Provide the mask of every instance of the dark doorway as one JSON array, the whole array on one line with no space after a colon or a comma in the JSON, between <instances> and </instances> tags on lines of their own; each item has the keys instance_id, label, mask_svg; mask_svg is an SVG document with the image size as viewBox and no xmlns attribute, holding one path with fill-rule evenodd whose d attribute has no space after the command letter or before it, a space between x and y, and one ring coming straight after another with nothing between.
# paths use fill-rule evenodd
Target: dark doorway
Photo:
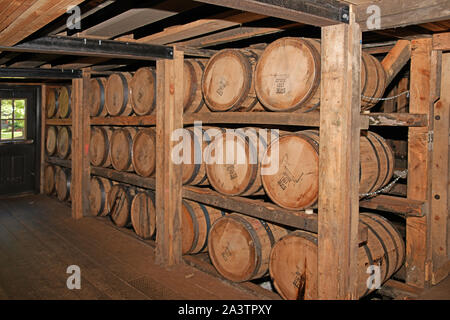
<instances>
[{"instance_id":1,"label":"dark doorway","mask_svg":"<svg viewBox=\"0 0 450 320\"><path fill-rule=\"evenodd\" d=\"M40 128L38 120L40 116L39 107L40 87L36 86L8 86L2 85L0 88L0 195L11 194L16 194L38 190L39 174L39 168L40 136L38 133Z\"/></svg>"}]
</instances>

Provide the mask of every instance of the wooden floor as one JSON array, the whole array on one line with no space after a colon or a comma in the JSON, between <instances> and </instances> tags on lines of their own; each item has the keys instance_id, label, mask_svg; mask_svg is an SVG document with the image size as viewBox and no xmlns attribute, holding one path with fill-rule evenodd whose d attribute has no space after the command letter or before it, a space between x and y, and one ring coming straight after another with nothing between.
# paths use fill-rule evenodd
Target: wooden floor
<instances>
[{"instance_id":1,"label":"wooden floor","mask_svg":"<svg viewBox=\"0 0 450 320\"><path fill-rule=\"evenodd\" d=\"M154 248L130 235L119 230L96 218L86 218L76 221L70 217L70 208L54 199L38 195L24 197L0 199L0 299L202 299L245 299L258 300L276 297L264 294L263 289L254 291L236 286L186 264L169 270L154 264ZM65 272L70 265L78 265L81 270L81 290L69 290L66 285L67 278L71 275Z\"/></svg>"}]
</instances>

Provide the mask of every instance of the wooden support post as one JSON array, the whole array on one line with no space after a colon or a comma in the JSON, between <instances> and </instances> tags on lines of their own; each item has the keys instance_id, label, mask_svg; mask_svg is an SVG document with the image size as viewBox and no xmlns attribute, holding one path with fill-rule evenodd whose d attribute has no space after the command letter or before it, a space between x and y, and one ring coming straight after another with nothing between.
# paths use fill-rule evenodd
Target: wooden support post
<instances>
[{"instance_id":1,"label":"wooden support post","mask_svg":"<svg viewBox=\"0 0 450 320\"><path fill-rule=\"evenodd\" d=\"M441 81L440 100L434 104L433 127L433 139L431 177L432 190L431 191L431 209L430 234L432 261L432 284L436 284L446 278L449 272L448 240L448 196L449 180L449 125L450 103L450 53L444 53L442 56L442 66Z\"/></svg>"},{"instance_id":2,"label":"wooden support post","mask_svg":"<svg viewBox=\"0 0 450 320\"><path fill-rule=\"evenodd\" d=\"M359 218L358 197L359 183L360 95L361 31L352 14L350 24L341 24L322 28L322 54L320 134L318 221L318 287L320 299L356 299L357 268L358 230Z\"/></svg>"},{"instance_id":3,"label":"wooden support post","mask_svg":"<svg viewBox=\"0 0 450 320\"><path fill-rule=\"evenodd\" d=\"M182 184L181 165L176 165L172 160L173 147L178 143L171 140L173 131L183 127L183 52L174 49L174 60L157 60L157 94L156 147L158 151L156 161L156 223L157 227L156 250L156 262L168 266L182 263L181 236Z\"/></svg>"},{"instance_id":4,"label":"wooden support post","mask_svg":"<svg viewBox=\"0 0 450 320\"><path fill-rule=\"evenodd\" d=\"M83 70L83 79L72 79L72 98L71 102L72 110L72 174L71 187L72 209L72 217L78 219L89 215L89 203L90 173L89 152L90 130L90 115L87 101L89 86L90 72Z\"/></svg>"},{"instance_id":5,"label":"wooden support post","mask_svg":"<svg viewBox=\"0 0 450 320\"><path fill-rule=\"evenodd\" d=\"M429 209L429 204L431 185L431 156L432 126L432 109L436 96L436 90L438 62L438 53L432 50L432 38L418 39L412 41L411 66L410 101L409 112L429 115L429 123L427 127L409 128L408 163L408 173L407 196L410 200L426 201ZM423 217L411 217L406 219L406 280L407 284L422 288L428 285L430 278L431 257L430 252L430 215Z\"/></svg>"},{"instance_id":6,"label":"wooden support post","mask_svg":"<svg viewBox=\"0 0 450 320\"><path fill-rule=\"evenodd\" d=\"M44 195L44 184L45 178L44 171L46 163L45 164L46 152L46 131L47 133L46 126L46 120L47 114L46 110L47 90L47 85L41 85L41 110L40 114L41 118L41 143L40 150L41 148L40 157L40 193Z\"/></svg>"}]
</instances>

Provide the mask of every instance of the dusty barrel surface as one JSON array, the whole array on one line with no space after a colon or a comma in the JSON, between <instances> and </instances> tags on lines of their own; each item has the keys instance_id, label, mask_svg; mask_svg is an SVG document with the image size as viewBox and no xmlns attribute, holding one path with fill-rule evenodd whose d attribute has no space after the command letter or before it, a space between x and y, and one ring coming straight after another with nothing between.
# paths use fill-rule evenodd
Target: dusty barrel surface
<instances>
[{"instance_id":1,"label":"dusty barrel surface","mask_svg":"<svg viewBox=\"0 0 450 320\"><path fill-rule=\"evenodd\" d=\"M202 91L202 87L201 83L204 70L206 64L208 60L206 59L185 59L184 62L184 91L183 108L184 112L189 112L193 113L198 112L202 109L204 105L204 101Z\"/></svg>"},{"instance_id":2,"label":"dusty barrel surface","mask_svg":"<svg viewBox=\"0 0 450 320\"><path fill-rule=\"evenodd\" d=\"M46 130L46 145L45 143L46 151L48 156L51 156L55 154L57 150L57 136L58 136L57 132L57 128L54 126L48 126Z\"/></svg>"},{"instance_id":3,"label":"dusty barrel surface","mask_svg":"<svg viewBox=\"0 0 450 320\"><path fill-rule=\"evenodd\" d=\"M54 88L49 88L46 93L46 112L47 118L54 118L58 113L58 90Z\"/></svg>"},{"instance_id":4,"label":"dusty barrel surface","mask_svg":"<svg viewBox=\"0 0 450 320\"><path fill-rule=\"evenodd\" d=\"M140 175L144 177L149 177L155 173L156 161L156 133L155 128L148 128L139 130L133 138L132 147L132 164L135 172Z\"/></svg>"},{"instance_id":5,"label":"dusty barrel surface","mask_svg":"<svg viewBox=\"0 0 450 320\"><path fill-rule=\"evenodd\" d=\"M59 89L58 100L58 113L60 118L69 118L71 114L71 87L69 86L64 86Z\"/></svg>"},{"instance_id":6,"label":"dusty barrel surface","mask_svg":"<svg viewBox=\"0 0 450 320\"><path fill-rule=\"evenodd\" d=\"M152 114L155 110L156 106L156 73L154 69L146 67L144 67L137 70L133 76L130 82L132 103L133 110L135 114L140 116Z\"/></svg>"},{"instance_id":7,"label":"dusty barrel surface","mask_svg":"<svg viewBox=\"0 0 450 320\"><path fill-rule=\"evenodd\" d=\"M221 129L220 134L216 135L213 140L205 150L206 154L206 171L209 182L215 190L223 194L230 195L242 195L240 196L259 194L263 192L261 181L261 167L260 163L267 146L268 135L256 128L241 128L243 129L228 131Z\"/></svg>"},{"instance_id":8,"label":"dusty barrel surface","mask_svg":"<svg viewBox=\"0 0 450 320\"><path fill-rule=\"evenodd\" d=\"M131 213L130 215L131 205L132 201L135 194L135 189L126 185L122 184L116 184L112 186L108 195L108 205L111 219L116 226L121 227L131 227Z\"/></svg>"},{"instance_id":9,"label":"dusty barrel surface","mask_svg":"<svg viewBox=\"0 0 450 320\"><path fill-rule=\"evenodd\" d=\"M255 91L253 73L262 50L246 48L248 49L225 49L218 52L209 59L206 65L202 80L202 90L205 102L211 111L249 111L258 105L258 101Z\"/></svg>"},{"instance_id":10,"label":"dusty barrel surface","mask_svg":"<svg viewBox=\"0 0 450 320\"><path fill-rule=\"evenodd\" d=\"M278 169L274 173L261 176L265 192L273 202L286 209L298 210L315 206L317 202L319 187L318 183L319 177L319 132L315 130L308 130L295 133L284 134L269 146L263 160L265 165L272 165L270 157L278 152ZM360 141L360 186L359 193L366 193L375 191L387 184L393 176L394 159L392 151L384 138L370 131L366 136L361 136Z\"/></svg>"},{"instance_id":11,"label":"dusty barrel surface","mask_svg":"<svg viewBox=\"0 0 450 320\"><path fill-rule=\"evenodd\" d=\"M55 168L53 165L49 165L47 164L44 169L44 192L46 195L50 195L54 193L55 189Z\"/></svg>"},{"instance_id":12,"label":"dusty barrel surface","mask_svg":"<svg viewBox=\"0 0 450 320\"><path fill-rule=\"evenodd\" d=\"M287 234L287 230L276 225L258 219L234 213L218 219L210 230L208 242L208 252L213 264L219 273L226 278L236 282L240 282L259 278L267 274L269 265L269 257L272 246L282 237Z\"/></svg>"},{"instance_id":13,"label":"dusty barrel surface","mask_svg":"<svg viewBox=\"0 0 450 320\"><path fill-rule=\"evenodd\" d=\"M122 73L115 73L109 76L107 80L105 93L106 95L106 108L109 115L114 116L126 116L130 115L133 111L132 104L132 95L130 83L132 76L130 73L124 72Z\"/></svg>"},{"instance_id":14,"label":"dusty barrel surface","mask_svg":"<svg viewBox=\"0 0 450 320\"><path fill-rule=\"evenodd\" d=\"M207 245L208 237L211 227L217 219L225 215L224 211L199 203L193 201L183 200L182 203L182 222L181 226L182 242L182 254L193 254L206 251L207 249Z\"/></svg>"},{"instance_id":15,"label":"dusty barrel surface","mask_svg":"<svg viewBox=\"0 0 450 320\"><path fill-rule=\"evenodd\" d=\"M89 149L89 153L90 161L91 165L98 167L108 167L111 165L110 146L110 142L112 133L112 129L108 127L99 126L93 127L95 126L91 127L91 132Z\"/></svg>"},{"instance_id":16,"label":"dusty barrel surface","mask_svg":"<svg viewBox=\"0 0 450 320\"><path fill-rule=\"evenodd\" d=\"M88 104L90 109L90 113L91 117L103 117L108 114L105 105L106 100L105 91L107 80L106 78L101 77L99 78L94 78L89 81L88 100Z\"/></svg>"},{"instance_id":17,"label":"dusty barrel surface","mask_svg":"<svg viewBox=\"0 0 450 320\"><path fill-rule=\"evenodd\" d=\"M268 45L259 59L255 73L255 87L258 98L265 108L272 111L285 112L297 111L302 112L309 112L319 107L320 103L321 51L320 42L313 39L286 37L277 40ZM361 64L361 105L363 110L367 110L374 106L384 94L386 83L386 74L381 64L375 57L363 52Z\"/></svg>"},{"instance_id":18,"label":"dusty barrel surface","mask_svg":"<svg viewBox=\"0 0 450 320\"><path fill-rule=\"evenodd\" d=\"M131 221L133 228L138 236L143 239L150 239L155 236L156 232L156 221L155 200L155 196L154 192L150 191L139 191L134 197L131 204Z\"/></svg>"},{"instance_id":19,"label":"dusty barrel surface","mask_svg":"<svg viewBox=\"0 0 450 320\"><path fill-rule=\"evenodd\" d=\"M266 109L273 111L289 112L298 110L302 112L307 112L317 108L320 101L320 78L321 74L320 57L320 44L316 40L310 39L285 37L277 40L268 45L259 59L255 72L255 85L256 93L260 101Z\"/></svg>"},{"instance_id":20,"label":"dusty barrel surface","mask_svg":"<svg viewBox=\"0 0 450 320\"><path fill-rule=\"evenodd\" d=\"M55 187L58 200L63 201L70 200L71 196L71 173L69 169L64 168L57 166L55 168Z\"/></svg>"},{"instance_id":21,"label":"dusty barrel surface","mask_svg":"<svg viewBox=\"0 0 450 320\"><path fill-rule=\"evenodd\" d=\"M317 279L318 275L317 266L317 235L304 231L294 231L283 238L274 245L270 257L270 275L277 291L284 299L295 300L309 300L318 298ZM375 290L367 286L368 280L372 272L368 272L368 266L374 266L379 267L381 284L387 280L403 265L405 256L405 246L402 237L391 223L383 217L369 213L361 213L360 222L368 227L368 242L358 249L358 260L357 265L358 273L357 296L361 297Z\"/></svg>"},{"instance_id":22,"label":"dusty barrel surface","mask_svg":"<svg viewBox=\"0 0 450 320\"><path fill-rule=\"evenodd\" d=\"M105 216L109 214L108 200L108 196L111 189L113 185L112 181L102 177L95 176L91 177L90 186L89 197L90 211L92 215L97 216Z\"/></svg>"},{"instance_id":23,"label":"dusty barrel surface","mask_svg":"<svg viewBox=\"0 0 450 320\"><path fill-rule=\"evenodd\" d=\"M110 147L110 153L112 166L119 171L132 171L134 170L132 162L132 153L133 139L138 131L134 128L128 127L122 128L115 128L111 134Z\"/></svg>"},{"instance_id":24,"label":"dusty barrel surface","mask_svg":"<svg viewBox=\"0 0 450 320\"><path fill-rule=\"evenodd\" d=\"M70 158L71 154L72 135L71 128L68 126L62 126L58 128L57 137L57 153L58 157L62 159L66 159Z\"/></svg>"}]
</instances>

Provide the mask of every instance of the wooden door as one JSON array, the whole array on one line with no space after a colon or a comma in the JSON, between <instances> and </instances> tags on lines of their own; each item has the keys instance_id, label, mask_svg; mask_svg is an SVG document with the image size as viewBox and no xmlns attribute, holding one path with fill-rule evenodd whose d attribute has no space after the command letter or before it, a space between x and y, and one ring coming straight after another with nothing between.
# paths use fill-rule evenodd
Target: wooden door
<instances>
[{"instance_id":1,"label":"wooden door","mask_svg":"<svg viewBox=\"0 0 450 320\"><path fill-rule=\"evenodd\" d=\"M0 195L23 193L37 190L37 185L39 172L38 167L39 166L38 155L39 148L37 148L39 140L37 121L38 111L37 97L40 91L35 87L24 87L0 86Z\"/></svg>"}]
</instances>

